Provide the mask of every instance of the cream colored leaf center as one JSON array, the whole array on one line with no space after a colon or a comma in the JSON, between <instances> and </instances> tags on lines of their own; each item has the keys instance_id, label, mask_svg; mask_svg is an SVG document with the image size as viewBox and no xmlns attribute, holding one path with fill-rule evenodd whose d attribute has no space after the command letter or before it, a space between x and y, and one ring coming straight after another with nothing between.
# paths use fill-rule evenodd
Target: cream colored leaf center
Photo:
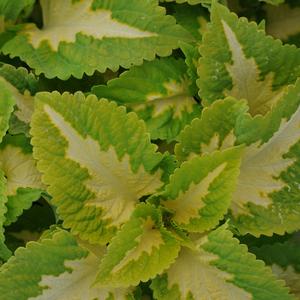
<instances>
[{"instance_id":1,"label":"cream colored leaf center","mask_svg":"<svg viewBox=\"0 0 300 300\"><path fill-rule=\"evenodd\" d=\"M283 155L289 151L290 147L294 145L300 138L300 106L295 114L294 114L289 121L282 121L280 128L268 142L262 145L258 143L253 144L246 148L241 162L240 173L236 190L233 196L232 206L231 208L234 215L247 214L247 208L244 206L249 202L266 207L273 202L269 194L281 190L286 184L279 176L281 172L285 171L290 166L294 163L294 159L288 158L283 159Z\"/></svg>"},{"instance_id":2,"label":"cream colored leaf center","mask_svg":"<svg viewBox=\"0 0 300 300\"><path fill-rule=\"evenodd\" d=\"M71 270L63 273L58 276L47 275L43 275L39 285L44 288L42 294L36 297L29 298L29 300L84 300L82 299L90 300L94 299L101 300L107 300L111 293L115 298L113 299L123 300L127 299L126 296L128 292L128 289L114 289L91 287L95 280L98 270L97 266L100 264L100 259L91 253L87 257L77 260L65 261L65 267Z\"/></svg>"},{"instance_id":3,"label":"cream colored leaf center","mask_svg":"<svg viewBox=\"0 0 300 300\"><path fill-rule=\"evenodd\" d=\"M183 247L177 259L167 272L168 280L168 289L171 289L172 287L177 285L180 293L180 298L177 300L183 300L190 299L188 296L193 297L192 299L203 300L248 300L253 299L251 295L239 287L227 281L233 280L233 275L227 273L210 264L213 261L218 259L218 257L201 249L201 247L197 252Z\"/></svg>"},{"instance_id":4,"label":"cream colored leaf center","mask_svg":"<svg viewBox=\"0 0 300 300\"><path fill-rule=\"evenodd\" d=\"M24 95L23 95L19 92L17 88L16 88L2 77L0 77L0 80L5 83L5 84L8 88L12 94L15 100L15 103L17 107L17 109L14 113L18 118L20 120L28 124L30 123L31 119L34 109L34 100L29 91L25 91Z\"/></svg>"},{"instance_id":5,"label":"cream colored leaf center","mask_svg":"<svg viewBox=\"0 0 300 300\"><path fill-rule=\"evenodd\" d=\"M168 208L174 210L173 220L180 224L188 224L192 218L199 218L199 210L205 206L204 198L210 193L209 188L214 181L223 171L226 167L226 163L223 163L210 172L200 182L196 184L194 182L190 184L188 190L184 192L180 192L180 195L174 200L169 200L164 202L163 205Z\"/></svg>"},{"instance_id":6,"label":"cream colored leaf center","mask_svg":"<svg viewBox=\"0 0 300 300\"><path fill-rule=\"evenodd\" d=\"M125 154L120 161L113 147L111 147L105 152L100 149L99 142L88 136L84 138L58 113L49 106L45 104L44 108L52 123L60 130L60 134L65 138L68 143L65 153L66 157L78 163L81 168L87 169L90 176L85 182L86 187L93 192L94 197L86 202L85 205L99 207L103 209L103 218L109 220L111 226L118 226L128 220L132 212L140 197L151 194L162 185L160 178L161 175L159 171L154 174L147 173L142 164L136 173L132 172L129 155Z\"/></svg>"},{"instance_id":7,"label":"cream colored leaf center","mask_svg":"<svg viewBox=\"0 0 300 300\"><path fill-rule=\"evenodd\" d=\"M4 172L4 173L7 178L7 184L6 191L8 196L17 195L17 188L28 188L43 189L45 188L41 181L41 175L38 171L36 167L36 163L31 154L24 154L21 148L10 145L7 145L4 149L0 150L0 167Z\"/></svg>"},{"instance_id":8,"label":"cream colored leaf center","mask_svg":"<svg viewBox=\"0 0 300 300\"><path fill-rule=\"evenodd\" d=\"M92 10L91 7L93 1L89 0L83 0L72 3L72 0L41 0L43 15L44 26L42 30L39 29L35 26L28 27L24 32L29 35L30 41L35 48L39 47L40 43L45 40L49 42L53 50L57 51L60 42L74 43L76 39L76 34L79 33L99 39L108 38L115 38L115 37L131 39L152 37L158 35L155 33L142 30L113 19L111 11L102 9Z\"/></svg>"},{"instance_id":9,"label":"cream colored leaf center","mask_svg":"<svg viewBox=\"0 0 300 300\"><path fill-rule=\"evenodd\" d=\"M164 83L164 86L167 92L165 95L158 93L151 93L146 96L147 103L143 104L138 104L133 107L137 110L145 109L144 108L149 105L154 105L153 113L152 117L157 117L162 114L171 109L173 110L173 117L181 118L184 111L191 113L193 111L193 107L196 103L193 97L189 93L187 89L189 82L184 78L180 83L174 80Z\"/></svg>"},{"instance_id":10,"label":"cream colored leaf center","mask_svg":"<svg viewBox=\"0 0 300 300\"><path fill-rule=\"evenodd\" d=\"M224 150L230 147L234 146L236 138L233 132L233 130L231 130L224 138L221 142L220 140L221 140L219 133L215 133L207 144L205 143L201 143L200 149L202 154L208 153L212 153L213 151L220 150Z\"/></svg>"},{"instance_id":11,"label":"cream colored leaf center","mask_svg":"<svg viewBox=\"0 0 300 300\"><path fill-rule=\"evenodd\" d=\"M275 104L279 101L284 92L284 88L274 91L272 87L274 75L270 73L265 76L264 81L260 77L260 72L254 58L247 58L244 53L242 47L235 34L226 22L222 20L224 31L232 56L232 64L226 64L226 68L230 75L232 80L232 89L224 91L226 96L232 96L238 99L246 99L248 102L250 112L253 116L258 114L265 115L272 107Z\"/></svg>"},{"instance_id":12,"label":"cream colored leaf center","mask_svg":"<svg viewBox=\"0 0 300 300\"><path fill-rule=\"evenodd\" d=\"M125 256L120 262L120 263L113 268L112 273L116 273L123 268L132 261L137 261L141 256L144 252L150 256L155 249L159 249L160 245L164 244L161 234L159 230L155 228L153 220L149 216L145 221L143 225L143 231L141 235L136 238L137 245L132 249L127 252Z\"/></svg>"}]
</instances>

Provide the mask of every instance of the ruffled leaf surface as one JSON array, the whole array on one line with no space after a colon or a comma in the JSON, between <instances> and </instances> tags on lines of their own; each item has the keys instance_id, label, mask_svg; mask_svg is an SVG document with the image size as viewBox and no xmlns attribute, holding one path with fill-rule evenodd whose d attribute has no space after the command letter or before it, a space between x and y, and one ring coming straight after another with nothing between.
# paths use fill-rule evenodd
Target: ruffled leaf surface
<instances>
[{"instance_id":1,"label":"ruffled leaf surface","mask_svg":"<svg viewBox=\"0 0 300 300\"><path fill-rule=\"evenodd\" d=\"M44 73L47 78L57 77L61 79L67 79L72 75L77 78L82 78L84 73L91 75L97 70L104 73L107 68L115 71L121 66L125 68L142 63L143 59L153 60L155 55L164 56L170 55L173 49L178 48L178 41L190 41L194 38L185 30L175 23L175 19L170 16L166 16L164 8L158 6L157 1L149 0L145 1L133 0L129 2L125 0L100 0L94 1L90 0L78 1L67 0L62 2L58 0L41 0L43 16L43 28L39 29L35 24L25 24L23 29L19 31L17 35L6 43L3 48L3 52L13 57L19 57L35 70L36 74Z\"/></svg>"},{"instance_id":2,"label":"ruffled leaf surface","mask_svg":"<svg viewBox=\"0 0 300 300\"><path fill-rule=\"evenodd\" d=\"M262 261L256 259L254 255L249 253L246 246L239 244L238 240L233 237L231 232L224 226L222 226L197 240L195 249L183 247L177 259L165 273L153 280L151 286L153 290L155 299L160 300L169 300L176 299L180 300L199 299L203 300L210 299L215 300L228 299L245 300L249 299L256 300L282 300L295 299L284 285L283 281L276 280L271 271L271 269L266 267Z\"/></svg>"},{"instance_id":3,"label":"ruffled leaf surface","mask_svg":"<svg viewBox=\"0 0 300 300\"><path fill-rule=\"evenodd\" d=\"M131 218L122 228L119 232L113 239L107 250L107 253L101 262L96 282L102 285L124 287L136 285L141 281L145 282L163 272L176 258L180 249L180 243L171 232L166 229L162 223L162 218L160 210L149 204L141 204L135 210Z\"/></svg>"},{"instance_id":4,"label":"ruffled leaf surface","mask_svg":"<svg viewBox=\"0 0 300 300\"><path fill-rule=\"evenodd\" d=\"M37 104L32 123L32 143L34 147L34 156L38 161L38 169L44 174L43 180L49 187L48 192L53 198L52 202L57 208L58 215L64 220L64 226L83 239L98 243L107 243L121 225L129 219L140 198L153 193L163 185L163 172L158 166L165 163L165 157L156 151L157 146L151 144L149 135L146 131L144 122L138 119L135 113L126 114L125 107L118 107L116 103L103 100L98 101L94 94L85 98L81 92L75 94L52 92L54 93L39 93L36 97Z\"/></svg>"}]
</instances>

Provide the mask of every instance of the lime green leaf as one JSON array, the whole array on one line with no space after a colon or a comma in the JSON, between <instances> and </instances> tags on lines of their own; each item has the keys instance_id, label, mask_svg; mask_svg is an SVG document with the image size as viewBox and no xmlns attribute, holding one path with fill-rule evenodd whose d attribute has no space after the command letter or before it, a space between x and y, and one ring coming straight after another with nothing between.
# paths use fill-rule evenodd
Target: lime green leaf
<instances>
[{"instance_id":1,"label":"lime green leaf","mask_svg":"<svg viewBox=\"0 0 300 300\"><path fill-rule=\"evenodd\" d=\"M25 136L20 135L18 136L6 136L0 146L0 166L3 171L6 178L6 195L8 199L7 204L7 209L5 225L8 225L16 220L19 215L21 215L24 209L28 209L31 205L33 201L37 200L40 196L44 186L41 181L41 176L36 167L36 162L33 158L29 141Z\"/></svg>"},{"instance_id":2,"label":"lime green leaf","mask_svg":"<svg viewBox=\"0 0 300 300\"><path fill-rule=\"evenodd\" d=\"M247 104L243 101L238 101L231 97L214 102L212 105L204 109L200 119L194 119L191 124L184 129L180 134L178 138L179 142L175 147L175 153L177 158L181 161L185 160L196 154L203 154L212 152L219 149L225 149L234 145L236 140L235 134L235 130L237 119L247 111Z\"/></svg>"},{"instance_id":3,"label":"lime green leaf","mask_svg":"<svg viewBox=\"0 0 300 300\"><path fill-rule=\"evenodd\" d=\"M257 24L253 22L249 22L244 18L239 18L223 6L216 3L212 6L211 21L211 25L203 37L203 42L200 48L200 52L202 56L199 61L199 66L198 70L200 78L198 82L200 93L206 105L226 96L233 96L238 99L246 99L249 106L251 115L265 115L274 106L279 102L286 89L288 84L295 83L296 79L299 75L300 50L290 45L282 45L281 41L273 39L265 34L264 30L260 29Z\"/></svg>"},{"instance_id":4,"label":"lime green leaf","mask_svg":"<svg viewBox=\"0 0 300 300\"><path fill-rule=\"evenodd\" d=\"M292 293L294 293L299 299L300 295L300 253L299 251L300 243L296 236L282 243L266 244L259 247L255 247L251 248L251 252L252 252L260 259L264 260L267 265L270 265L275 276L286 281L286 283L290 288Z\"/></svg>"},{"instance_id":5,"label":"lime green leaf","mask_svg":"<svg viewBox=\"0 0 300 300\"><path fill-rule=\"evenodd\" d=\"M189 89L191 82L186 74L187 70L186 66L182 60L177 60L173 58L166 58L164 59L158 59L151 62L145 62L142 66L134 67L128 71L123 73L120 78L114 79L108 82L107 86L102 85L96 86L91 90L100 98L103 97L114 100L121 104L124 104L137 113L139 117L145 120L148 130L151 134L151 139L165 139L169 142L175 139L179 132L196 116L200 114L200 106L196 103L190 90Z\"/></svg>"},{"instance_id":6,"label":"lime green leaf","mask_svg":"<svg viewBox=\"0 0 300 300\"><path fill-rule=\"evenodd\" d=\"M242 147L226 149L221 152L217 152L199 157L195 157L181 165L170 178L170 182L166 187L162 197L167 200L161 202L162 205L173 212L172 219L176 225L190 232L203 232L215 227L223 217L227 211L231 203L231 198L232 194L235 189L236 181L239 174L239 169Z\"/></svg>"},{"instance_id":7,"label":"lime green leaf","mask_svg":"<svg viewBox=\"0 0 300 300\"><path fill-rule=\"evenodd\" d=\"M173 235L163 226L159 209L149 204L141 204L136 209L131 218L122 228L119 232L112 240L111 244L108 246L107 253L102 260L96 282L113 287L124 287L132 285L136 285L141 281L147 281L163 271L174 261L178 254L180 247L179 243Z\"/></svg>"},{"instance_id":8,"label":"lime green leaf","mask_svg":"<svg viewBox=\"0 0 300 300\"><path fill-rule=\"evenodd\" d=\"M183 247L178 258L164 274L154 279L151 285L154 292L155 299L162 300L167 300L176 299L180 300L195 299L209 299L213 300L228 299L245 300L249 299L254 300L286 300L295 298L288 294L288 289L284 287L282 281L277 281L269 268L266 268L263 262L255 259L254 255L247 252L247 247L244 245L240 245L237 239L233 238L232 234L224 225L206 235L202 236L197 242L197 246L194 250Z\"/></svg>"},{"instance_id":9,"label":"lime green leaf","mask_svg":"<svg viewBox=\"0 0 300 300\"><path fill-rule=\"evenodd\" d=\"M32 130L34 150L34 157L39 160L38 168L44 174L43 181L49 185L49 193L53 198L53 204L57 206L59 215L64 221L64 225L85 240L87 239L95 243L106 243L121 225L128 220L136 205L141 197L151 194L164 184L161 180L162 172L158 165L164 160L164 156L156 151L157 146L151 144L149 136L146 132L144 123L133 113L126 114L125 107L118 107L115 103L104 100L98 101L94 94L85 98L82 93L71 94L67 93L61 95L56 92L51 93L39 93L36 97L37 104L32 123Z\"/></svg>"},{"instance_id":10,"label":"lime green leaf","mask_svg":"<svg viewBox=\"0 0 300 300\"><path fill-rule=\"evenodd\" d=\"M29 125L34 108L34 101L31 95L35 93L37 89L37 80L34 75L30 73L24 68L16 68L12 66L7 64L3 64L0 69L0 75L1 85L5 86L4 89L11 95L5 95L14 102L15 107L14 111L10 118L9 125L10 126L9 131L10 134L16 134L23 133L28 135L29 131Z\"/></svg>"},{"instance_id":11,"label":"lime green leaf","mask_svg":"<svg viewBox=\"0 0 300 300\"><path fill-rule=\"evenodd\" d=\"M276 6L280 4L284 3L285 0L259 0L259 1L268 3L272 5L276 5Z\"/></svg>"},{"instance_id":12,"label":"lime green leaf","mask_svg":"<svg viewBox=\"0 0 300 300\"><path fill-rule=\"evenodd\" d=\"M53 232L49 233L39 242L29 242L25 248L20 248L16 251L15 256L10 258L8 262L1 267L0 272L0 288L1 296L8 300L55 300L59 299L78 300L92 300L99 299L103 300L116 299L125 300L129 299L130 289L102 289L92 286L96 276L97 271L97 267L103 254L103 249L93 247L94 252L84 244L78 244L73 236L66 231L58 229Z\"/></svg>"},{"instance_id":13,"label":"lime green leaf","mask_svg":"<svg viewBox=\"0 0 300 300\"><path fill-rule=\"evenodd\" d=\"M191 5L202 4L210 4L211 2L211 0L160 0L160 2L175 2L179 4L186 3L186 2Z\"/></svg>"},{"instance_id":14,"label":"lime green leaf","mask_svg":"<svg viewBox=\"0 0 300 300\"><path fill-rule=\"evenodd\" d=\"M32 7L35 1L36 0L16 0L12 1L8 0L1 0L0 3L0 15L4 16L6 21L16 21L22 11L27 10Z\"/></svg>"},{"instance_id":15,"label":"lime green leaf","mask_svg":"<svg viewBox=\"0 0 300 300\"><path fill-rule=\"evenodd\" d=\"M6 187L6 180L4 172L3 172L0 167L0 243L4 241L4 228L3 228L5 221L5 215L7 211L6 202L7 204ZM1 259L1 254L0 257Z\"/></svg>"},{"instance_id":16,"label":"lime green leaf","mask_svg":"<svg viewBox=\"0 0 300 300\"><path fill-rule=\"evenodd\" d=\"M15 100L8 85L6 81L4 81L0 76L0 144L2 140L8 129L9 125L9 120L15 104Z\"/></svg>"},{"instance_id":17,"label":"lime green leaf","mask_svg":"<svg viewBox=\"0 0 300 300\"><path fill-rule=\"evenodd\" d=\"M242 159L240 173L236 190L234 194L231 208L235 225L242 234L249 232L253 235L258 236L261 234L270 235L274 233L281 234L285 232L291 232L300 228L299 187L299 171L300 150L299 146L300 136L300 80L294 86L290 86L276 107L265 116L257 116L253 119L249 114L239 120L236 132L237 136L237 143L244 143L248 144Z\"/></svg>"},{"instance_id":18,"label":"lime green leaf","mask_svg":"<svg viewBox=\"0 0 300 300\"><path fill-rule=\"evenodd\" d=\"M109 1L103 0L94 1L90 0L78 1L67 0L63 2L56 0L41 0L44 27L40 30L35 24L29 24L12 39L5 44L3 48L4 53L13 57L18 56L23 60L39 74L44 72L47 78L59 77L61 79L67 79L72 75L77 78L81 78L84 73L91 75L97 70L103 72L108 68L116 71L120 66L128 68L133 64L141 64L143 59L150 60L154 59L155 55L164 56L170 55L172 50L178 47L178 41L189 41L193 40L192 36L180 26L175 24L175 19L170 16L165 16L165 9L157 5L157 1L121 0L113 0Z\"/></svg>"}]
</instances>

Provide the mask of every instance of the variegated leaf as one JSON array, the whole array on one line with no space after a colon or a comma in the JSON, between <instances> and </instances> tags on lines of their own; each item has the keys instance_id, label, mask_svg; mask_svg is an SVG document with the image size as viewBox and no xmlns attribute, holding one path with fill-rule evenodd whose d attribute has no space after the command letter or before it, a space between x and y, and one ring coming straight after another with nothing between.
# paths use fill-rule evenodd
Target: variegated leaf
<instances>
[{"instance_id":1,"label":"variegated leaf","mask_svg":"<svg viewBox=\"0 0 300 300\"><path fill-rule=\"evenodd\" d=\"M119 232L113 239L107 250L107 253L101 262L96 282L100 284L115 287L125 287L138 284L141 281L145 282L163 272L176 258L180 249L180 243L171 232L166 229L162 223L162 218L160 210L149 204L140 204L136 209L131 218L122 228Z\"/></svg>"},{"instance_id":2,"label":"variegated leaf","mask_svg":"<svg viewBox=\"0 0 300 300\"><path fill-rule=\"evenodd\" d=\"M178 226L190 232L203 232L215 227L224 216L231 204L231 198L236 186L236 181L239 174L239 169L242 147L232 148L222 151L218 151L202 156L197 156L182 164L174 173L170 178L170 182L166 187L162 195L163 200L160 204L169 210L173 213L171 220Z\"/></svg>"},{"instance_id":3,"label":"variegated leaf","mask_svg":"<svg viewBox=\"0 0 300 300\"><path fill-rule=\"evenodd\" d=\"M0 167L3 171L6 178L6 189L5 194L7 197L7 208L5 225L8 225L16 220L19 215L21 215L24 209L28 209L35 200L39 199L42 191L45 187L41 181L41 176L36 167L36 162L32 156L32 149L28 140L24 135L12 136L7 135L3 140L2 144L0 144Z\"/></svg>"},{"instance_id":4,"label":"variegated leaf","mask_svg":"<svg viewBox=\"0 0 300 300\"><path fill-rule=\"evenodd\" d=\"M200 77L198 83L200 90L200 95L204 100L204 104L207 105L217 100L226 96L232 96L238 99L246 99L252 116L259 115L265 115L275 106L279 103L283 95L288 88L288 84L294 84L300 73L299 65L300 61L300 50L290 45L283 45L279 40L275 40L270 37L266 36L264 30L261 30L255 22L249 22L244 18L239 18L234 14L229 12L227 8L215 2L212 8L211 17L211 25L203 37L203 42L200 48L200 52L202 56L199 61L198 73ZM289 63L286 61L288 56Z\"/></svg>"},{"instance_id":5,"label":"variegated leaf","mask_svg":"<svg viewBox=\"0 0 300 300\"><path fill-rule=\"evenodd\" d=\"M192 119L200 114L200 105L194 100L192 92L190 90L191 80L188 78L186 66L182 60L177 60L173 58L167 58L163 59L158 59L151 62L145 62L142 66L134 67L128 71L123 73L119 78L109 81L107 85L101 85L93 87L92 91L100 98L102 97L116 101L120 104L124 104L132 110L136 111L139 117L145 120L148 130L151 134L151 139L165 139L169 142L175 139L180 131L186 124L190 123Z\"/></svg>"},{"instance_id":6,"label":"variegated leaf","mask_svg":"<svg viewBox=\"0 0 300 300\"><path fill-rule=\"evenodd\" d=\"M85 240L89 240L95 243L107 243L121 225L129 219L140 198L153 193L163 185L162 178L162 172L159 166L163 162L164 156L156 151L157 146L151 144L149 136L146 132L144 122L138 119L135 113L126 114L125 107L117 107L116 103L103 100L98 101L94 95L89 95L86 100L82 93L71 94L65 93L61 95L57 92L51 93L39 93L36 97L37 104L32 123L32 130L34 150L34 157L39 161L38 168L44 174L43 181L50 186L48 190L53 198L52 202L58 207L57 212L64 221L64 225Z\"/></svg>"},{"instance_id":7,"label":"variegated leaf","mask_svg":"<svg viewBox=\"0 0 300 300\"><path fill-rule=\"evenodd\" d=\"M194 299L201 300L227 300L231 299L240 300L287 300L296 298L288 294L288 289L283 285L283 281L276 280L270 269L266 267L262 261L256 260L254 255L247 252L247 247L239 243L225 226L222 226L217 229L203 236L197 240L195 249L183 247L177 259L165 273L153 280L151 286L154 292L155 299L160 300L173 300L171 299L186 300Z\"/></svg>"},{"instance_id":8,"label":"variegated leaf","mask_svg":"<svg viewBox=\"0 0 300 300\"><path fill-rule=\"evenodd\" d=\"M18 56L34 69L37 74L44 73L49 78L58 77L62 79L67 79L72 75L77 78L81 78L84 73L91 75L96 70L103 72L108 68L115 71L121 66L127 68L134 64L141 64L143 59L150 60L154 59L155 55L164 56L171 54L172 49L177 48L179 40L186 41L193 40L192 36L180 26L175 24L175 19L170 16L165 16L165 9L157 5L157 1L123 0L100 0L96 1L88 0L77 1L67 0L62 1L56 0L41 0L43 15L43 28L39 29L35 24L26 24L18 34L4 45L3 52L13 57Z\"/></svg>"},{"instance_id":9,"label":"variegated leaf","mask_svg":"<svg viewBox=\"0 0 300 300\"><path fill-rule=\"evenodd\" d=\"M247 104L243 101L238 101L231 97L227 97L226 99L217 101L203 110L200 119L196 118L192 121L191 125L187 126L180 134L178 138L179 142L175 147L175 151L176 157L181 161L186 160L197 154L203 154L212 152L216 150L222 150L234 146L236 141L235 129L238 118L242 116L247 110Z\"/></svg>"},{"instance_id":10,"label":"variegated leaf","mask_svg":"<svg viewBox=\"0 0 300 300\"><path fill-rule=\"evenodd\" d=\"M97 273L99 262L106 248L98 247L91 247L84 244L78 243L72 235L66 231L60 229L56 229L50 233L46 233L39 242L29 242L25 248L20 248L16 251L15 256L11 257L0 269L0 289L1 297L7 300L94 300L126 300L133 299L130 289L115 288L117 289L101 288L93 286L94 281Z\"/></svg>"}]
</instances>

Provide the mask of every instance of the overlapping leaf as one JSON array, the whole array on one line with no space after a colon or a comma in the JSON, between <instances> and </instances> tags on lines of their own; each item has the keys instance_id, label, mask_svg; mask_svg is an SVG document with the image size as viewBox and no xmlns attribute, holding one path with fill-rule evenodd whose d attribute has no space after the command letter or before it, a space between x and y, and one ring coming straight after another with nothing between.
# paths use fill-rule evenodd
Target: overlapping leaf
<instances>
[{"instance_id":1,"label":"overlapping leaf","mask_svg":"<svg viewBox=\"0 0 300 300\"><path fill-rule=\"evenodd\" d=\"M180 300L193 299L210 299L215 300L226 299L247 300L245 299L260 300L281 300L296 299L288 293L288 289L283 286L283 281L277 281L269 268L266 268L263 262L255 259L254 255L247 252L247 246L239 244L238 240L232 237L232 233L224 225L206 235L204 235L197 241L195 249L192 249L183 247L177 259L165 273L153 280L151 286L154 292L155 299L162 300L167 300L176 299Z\"/></svg>"},{"instance_id":2,"label":"overlapping leaf","mask_svg":"<svg viewBox=\"0 0 300 300\"><path fill-rule=\"evenodd\" d=\"M170 178L170 182L166 187L162 197L164 200L160 203L174 214L171 219L178 226L191 232L203 232L215 227L224 216L231 204L231 197L235 188L238 175L242 148L238 147L216 152L202 156L195 157L180 166Z\"/></svg>"},{"instance_id":3,"label":"overlapping leaf","mask_svg":"<svg viewBox=\"0 0 300 300\"><path fill-rule=\"evenodd\" d=\"M61 95L56 92L51 93L39 93L36 98L38 102L32 123L32 130L34 150L34 157L39 160L38 168L44 174L43 181L49 185L49 193L53 198L53 202L58 208L58 213L64 221L64 225L82 238L98 243L106 243L120 226L128 220L140 198L154 192L163 185L162 178L162 170L158 168L160 163L163 163L164 156L156 151L156 146L150 143L150 138L146 132L144 123L133 113L126 114L125 107L118 107L115 103L104 100L98 101L96 97L91 94L86 100L82 93L71 94L65 93Z\"/></svg>"},{"instance_id":4,"label":"overlapping leaf","mask_svg":"<svg viewBox=\"0 0 300 300\"><path fill-rule=\"evenodd\" d=\"M285 92L288 84L294 84L300 73L300 50L290 45L283 45L279 40L275 40L270 37L266 36L264 31L259 28L257 24L253 22L249 22L244 18L239 19L224 6L215 3L212 8L211 17L211 25L209 29L203 37L203 41L200 51L202 58L200 58L198 71L200 77L198 83L201 95L206 106L213 102L226 96L232 96L238 99L247 99L251 115L265 115L274 106L280 102L282 96Z\"/></svg>"},{"instance_id":5,"label":"overlapping leaf","mask_svg":"<svg viewBox=\"0 0 300 300\"><path fill-rule=\"evenodd\" d=\"M175 148L175 154L180 161L186 160L196 154L203 154L212 152L219 149L225 149L234 145L236 140L235 133L235 129L238 118L244 114L247 110L247 104L243 101L238 101L231 97L225 98L227 99L217 101L210 106L205 108L202 113L200 119L196 118L192 121L191 125L186 127L180 134L178 138L179 142Z\"/></svg>"},{"instance_id":6,"label":"overlapping leaf","mask_svg":"<svg viewBox=\"0 0 300 300\"><path fill-rule=\"evenodd\" d=\"M16 0L12 1L8 0L1 0L0 5L0 16L4 16L5 21L7 21L14 22L19 16L22 11L30 10L29 9L33 7L34 1L35 0Z\"/></svg>"},{"instance_id":7,"label":"overlapping leaf","mask_svg":"<svg viewBox=\"0 0 300 300\"><path fill-rule=\"evenodd\" d=\"M36 167L36 162L32 156L32 150L28 140L24 135L12 136L7 135L0 146L0 169L3 171L6 178L6 189L5 194L7 197L7 211L5 215L5 225L8 225L16 220L19 215L21 215L24 209L28 209L34 200L38 200L44 187L41 181L41 176Z\"/></svg>"},{"instance_id":8,"label":"overlapping leaf","mask_svg":"<svg viewBox=\"0 0 300 300\"><path fill-rule=\"evenodd\" d=\"M174 261L178 254L180 247L179 243L172 233L166 229L162 223L160 211L149 204L141 204L136 209L131 218L123 227L108 247L107 253L101 263L96 282L114 287L118 286L121 287L136 285L141 281L146 281L154 277L159 274L169 266Z\"/></svg>"},{"instance_id":9,"label":"overlapping leaf","mask_svg":"<svg viewBox=\"0 0 300 300\"><path fill-rule=\"evenodd\" d=\"M239 19L228 11L225 7L215 4L212 11L212 26L204 38L207 45L202 47L204 57L199 60L202 70L209 66L215 75L203 72L201 78L201 69L199 83L207 104L226 94L233 95L239 99L246 99L249 107L249 113L237 118L234 133L235 145L244 143L248 145L242 160L241 169L236 191L233 197L232 210L234 222L242 234L249 232L255 235L276 233L281 234L299 229L300 225L299 212L299 195L298 188L299 169L298 165L300 156L298 143L300 138L299 127L300 99L299 95L300 87L299 81L295 81L298 67L285 63L275 70L271 62L277 63L287 55L293 64L300 59L300 50L288 45L283 46L278 42L269 37L265 37L264 32L260 31L254 23L249 23L244 19ZM269 48L265 53L261 52L263 47L256 53L254 47L255 42L269 44ZM228 48L228 54L224 53L219 57L215 56L227 42ZM213 77L219 72L224 75L223 79L218 79L217 86ZM193 150L200 146L201 138L198 138ZM215 143L212 139L210 143L221 146L217 138ZM250 43L243 38L246 36L254 42ZM208 49L215 49L215 52L208 53ZM212 69L212 65L219 66Z\"/></svg>"},{"instance_id":10,"label":"overlapping leaf","mask_svg":"<svg viewBox=\"0 0 300 300\"><path fill-rule=\"evenodd\" d=\"M271 244L265 244L259 247L252 247L251 250L258 258L264 260L267 265L271 266L273 272L275 276L281 279L285 280L286 284L290 287L292 293L299 298L300 296L300 253L299 251L300 243L298 238L296 234L295 236L284 242L279 242Z\"/></svg>"},{"instance_id":11,"label":"overlapping leaf","mask_svg":"<svg viewBox=\"0 0 300 300\"><path fill-rule=\"evenodd\" d=\"M142 66L134 67L128 71L123 73L119 78L109 81L107 86L101 85L93 87L92 92L99 97L103 97L114 100L121 104L124 104L133 110L137 112L138 116L145 120L147 127L151 134L151 139L165 139L169 142L175 139L184 126L192 121L192 119L200 114L200 107L194 99L190 86L192 82L188 77L186 66L182 60L177 60L173 58L167 58L163 59L158 59L151 62L145 62Z\"/></svg>"},{"instance_id":12,"label":"overlapping leaf","mask_svg":"<svg viewBox=\"0 0 300 300\"><path fill-rule=\"evenodd\" d=\"M178 41L192 41L192 36L180 26L175 24L175 19L170 16L165 16L165 10L157 5L157 1L121 0L114 0L108 1L102 0L94 1L90 0L78 1L67 0L62 2L58 0L41 0L43 15L43 28L39 29L35 24L28 24L12 39L5 44L3 48L4 53L19 57L36 70L37 74L44 73L49 78L58 77L62 79L67 79L72 75L77 78L81 78L84 73L91 75L96 70L103 72L108 68L115 71L121 66L127 68L134 64L141 64L143 59L150 60L154 59L155 55L168 56L172 50L178 47Z\"/></svg>"},{"instance_id":13,"label":"overlapping leaf","mask_svg":"<svg viewBox=\"0 0 300 300\"><path fill-rule=\"evenodd\" d=\"M0 287L1 297L7 300L55 300L59 299L78 300L101 300L118 299L126 300L133 299L130 289L114 289L100 288L93 286L97 271L97 267L105 249L94 247L90 248L85 245L80 245L71 234L66 231L60 229L56 229L51 232L45 233L40 242L29 242L26 247L18 249L14 257L10 258L8 262L1 267L0 272Z\"/></svg>"},{"instance_id":14,"label":"overlapping leaf","mask_svg":"<svg viewBox=\"0 0 300 300\"><path fill-rule=\"evenodd\" d=\"M14 112L10 115L9 126L9 134L16 134L23 133L28 135L29 131L29 125L33 111L34 107L34 101L32 95L36 93L37 89L38 82L34 75L30 73L24 68L16 68L12 66L7 64L3 64L0 69L0 75L1 83L5 92L6 89L8 94L2 95L4 103L10 101L14 108ZM8 105L6 109L7 109L11 106Z\"/></svg>"}]
</instances>

